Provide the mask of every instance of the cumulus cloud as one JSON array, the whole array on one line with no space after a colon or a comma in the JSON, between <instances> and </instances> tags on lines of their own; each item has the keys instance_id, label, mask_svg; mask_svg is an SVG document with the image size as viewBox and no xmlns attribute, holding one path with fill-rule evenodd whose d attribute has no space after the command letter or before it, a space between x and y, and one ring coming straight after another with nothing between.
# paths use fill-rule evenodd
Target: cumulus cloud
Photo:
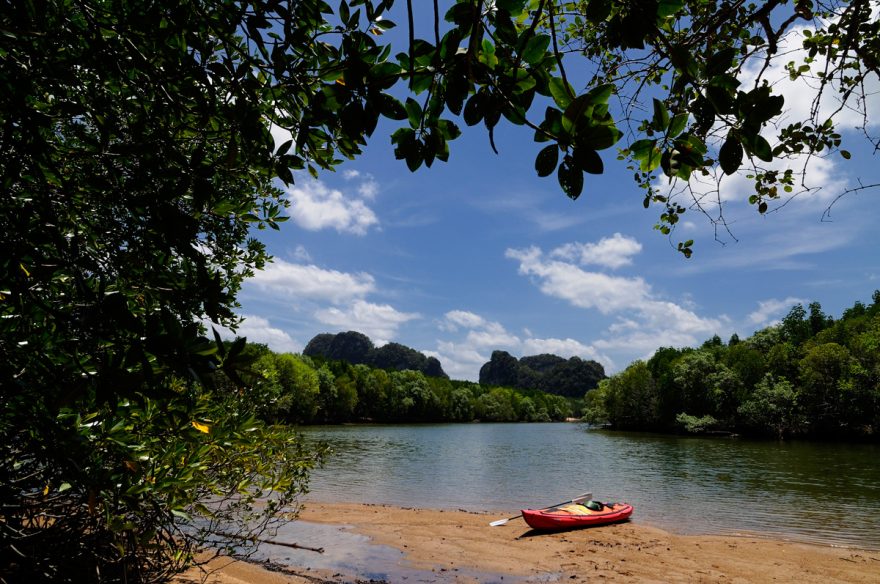
<instances>
[{"instance_id":1,"label":"cumulus cloud","mask_svg":"<svg viewBox=\"0 0 880 584\"><path fill-rule=\"evenodd\" d=\"M535 246L525 249L507 249L505 256L519 262L519 274L532 276L546 295L563 299L580 308L596 309L605 314L615 313L635 306L645 304L650 296L650 286L639 277L627 277L613 276L599 272L587 271L569 262L549 259Z\"/></svg>"},{"instance_id":2,"label":"cumulus cloud","mask_svg":"<svg viewBox=\"0 0 880 584\"><path fill-rule=\"evenodd\" d=\"M478 380L480 367L489 360L493 350L506 350L518 356L532 355L550 353L567 358L575 356L587 359L595 359L606 367L613 366L613 362L593 347L572 339L539 338L532 335L531 331L524 329L525 338L509 332L502 324L487 319L470 311L454 310L446 313L438 328L446 332L462 333L459 339L439 341L436 351L425 351L425 353L437 357L443 364L444 369L452 378Z\"/></svg>"},{"instance_id":3,"label":"cumulus cloud","mask_svg":"<svg viewBox=\"0 0 880 584\"><path fill-rule=\"evenodd\" d=\"M297 185L286 189L292 205L289 213L293 221L302 228L313 231L331 228L341 233L351 233L357 235L365 235L370 228L378 225L379 221L373 210L368 207L364 199L372 199L378 189L374 181L363 183L359 192L362 199L328 187L319 180L304 179Z\"/></svg>"},{"instance_id":4,"label":"cumulus cloud","mask_svg":"<svg viewBox=\"0 0 880 584\"><path fill-rule=\"evenodd\" d=\"M728 326L728 318L710 318L699 316L692 307L685 307L657 296L646 281L639 277L621 277L584 269L573 262L581 262L579 254L552 253L548 257L538 246L525 249L507 249L506 256L519 262L519 273L530 277L544 294L564 300L576 307L591 310L619 318L609 328L605 337L593 343L592 350L623 350L647 353L663 345L681 346L694 344L703 338L721 331Z\"/></svg>"},{"instance_id":5,"label":"cumulus cloud","mask_svg":"<svg viewBox=\"0 0 880 584\"><path fill-rule=\"evenodd\" d=\"M351 169L344 171L343 176L346 180L361 179L357 189L359 194L366 199L370 200L374 200L379 191L379 185L372 174L366 173L362 173L359 171Z\"/></svg>"},{"instance_id":6,"label":"cumulus cloud","mask_svg":"<svg viewBox=\"0 0 880 584\"><path fill-rule=\"evenodd\" d=\"M460 310L454 310L446 313L440 324L441 329L445 330L454 331L459 327L470 328L477 328L483 326L485 322L482 317L472 312Z\"/></svg>"},{"instance_id":7,"label":"cumulus cloud","mask_svg":"<svg viewBox=\"0 0 880 584\"><path fill-rule=\"evenodd\" d=\"M793 306L806 303L807 301L803 299L794 297L789 297L783 300L775 299L770 299L758 302L758 309L748 315L748 319L749 323L758 327L771 324L771 319L785 311L787 311Z\"/></svg>"},{"instance_id":8,"label":"cumulus cloud","mask_svg":"<svg viewBox=\"0 0 880 584\"><path fill-rule=\"evenodd\" d=\"M399 311L387 304L380 305L361 300L357 300L347 307L333 307L317 310L314 315L319 322L341 331L348 330L355 330L363 333L372 339L376 345L384 345L396 336L397 331L402 324L421 317L416 313L408 313Z\"/></svg>"},{"instance_id":9,"label":"cumulus cloud","mask_svg":"<svg viewBox=\"0 0 880 584\"><path fill-rule=\"evenodd\" d=\"M371 275L363 272L357 273L349 273L325 269L313 265L296 264L277 259L263 270L258 272L249 282L262 289L281 295L330 302L337 304L362 297L375 290L375 280Z\"/></svg>"},{"instance_id":10,"label":"cumulus cloud","mask_svg":"<svg viewBox=\"0 0 880 584\"><path fill-rule=\"evenodd\" d=\"M425 355L435 357L440 361L445 372L453 379L463 379L473 381L477 381L479 377L479 371L482 365L488 361L488 355L465 343L459 343L451 341L440 341L437 345L437 351L422 351Z\"/></svg>"},{"instance_id":11,"label":"cumulus cloud","mask_svg":"<svg viewBox=\"0 0 880 584\"><path fill-rule=\"evenodd\" d=\"M616 232L612 237L606 237L595 243L569 243L552 250L550 256L565 260L574 261L583 265L595 264L613 269L632 264L632 257L642 251L642 245L633 238L624 236Z\"/></svg>"}]
</instances>

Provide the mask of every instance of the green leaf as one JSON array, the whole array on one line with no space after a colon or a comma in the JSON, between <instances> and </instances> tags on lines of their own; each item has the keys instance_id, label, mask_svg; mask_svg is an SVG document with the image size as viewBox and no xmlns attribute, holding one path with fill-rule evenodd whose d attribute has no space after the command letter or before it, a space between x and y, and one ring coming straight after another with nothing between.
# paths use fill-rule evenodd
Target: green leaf
<instances>
[{"instance_id":1,"label":"green leaf","mask_svg":"<svg viewBox=\"0 0 880 584\"><path fill-rule=\"evenodd\" d=\"M465 105L463 115L465 122L469 127L477 124L483 119L483 103L484 99L483 94L477 93L470 98Z\"/></svg>"},{"instance_id":2,"label":"green leaf","mask_svg":"<svg viewBox=\"0 0 880 584\"><path fill-rule=\"evenodd\" d=\"M495 6L500 9L506 10L514 17L522 13L528 0L495 0Z\"/></svg>"},{"instance_id":3,"label":"green leaf","mask_svg":"<svg viewBox=\"0 0 880 584\"><path fill-rule=\"evenodd\" d=\"M542 149L538 154L535 160L535 166L538 176L543 177L549 176L556 168L558 161L559 148L555 143Z\"/></svg>"},{"instance_id":4,"label":"green leaf","mask_svg":"<svg viewBox=\"0 0 880 584\"><path fill-rule=\"evenodd\" d=\"M655 147L650 149L640 163L640 170L643 172L651 172L657 168L660 164L661 158L661 153L659 149Z\"/></svg>"},{"instance_id":5,"label":"green leaf","mask_svg":"<svg viewBox=\"0 0 880 584\"><path fill-rule=\"evenodd\" d=\"M405 108L410 125L413 128L418 128L420 124L422 113L422 107L412 98L407 98L405 105Z\"/></svg>"},{"instance_id":6,"label":"green leaf","mask_svg":"<svg viewBox=\"0 0 880 584\"><path fill-rule=\"evenodd\" d=\"M710 78L727 73L732 66L733 61L737 54L737 49L733 47L729 47L716 53L710 57L706 66L706 77Z\"/></svg>"},{"instance_id":7,"label":"green leaf","mask_svg":"<svg viewBox=\"0 0 880 584\"><path fill-rule=\"evenodd\" d=\"M840 150L840 154L843 158L847 160L851 159L851 154L849 151L845 150Z\"/></svg>"},{"instance_id":8,"label":"green leaf","mask_svg":"<svg viewBox=\"0 0 880 584\"><path fill-rule=\"evenodd\" d=\"M634 159L640 160L648 156L649 151L655 148L656 144L656 140L648 139L642 139L633 143L629 148Z\"/></svg>"},{"instance_id":9,"label":"green leaf","mask_svg":"<svg viewBox=\"0 0 880 584\"><path fill-rule=\"evenodd\" d=\"M761 135L757 134L752 138L752 153L760 159L766 162L771 162L773 159L771 148L768 142Z\"/></svg>"},{"instance_id":10,"label":"green leaf","mask_svg":"<svg viewBox=\"0 0 880 584\"><path fill-rule=\"evenodd\" d=\"M632 155L633 159L639 161L639 167L642 172L650 172L656 169L661 164L661 153L657 146L657 140L643 139L632 144L629 149Z\"/></svg>"},{"instance_id":11,"label":"green leaf","mask_svg":"<svg viewBox=\"0 0 880 584\"><path fill-rule=\"evenodd\" d=\"M655 130L662 132L668 128L670 119L669 114L664 103L654 97L653 102L654 117L653 115L652 125Z\"/></svg>"},{"instance_id":12,"label":"green leaf","mask_svg":"<svg viewBox=\"0 0 880 584\"><path fill-rule=\"evenodd\" d=\"M191 521L191 517L185 512L181 510L177 509L171 509L171 513L175 516L182 519L186 521Z\"/></svg>"},{"instance_id":13,"label":"green leaf","mask_svg":"<svg viewBox=\"0 0 880 584\"><path fill-rule=\"evenodd\" d=\"M585 95L589 103L595 105L600 104L607 104L615 88L615 84L604 84L595 87L588 91Z\"/></svg>"},{"instance_id":14,"label":"green leaf","mask_svg":"<svg viewBox=\"0 0 880 584\"><path fill-rule=\"evenodd\" d=\"M560 78L558 76L550 79L549 86L550 92L554 100L560 109L564 110L569 106L573 99L574 92L573 88Z\"/></svg>"},{"instance_id":15,"label":"green leaf","mask_svg":"<svg viewBox=\"0 0 880 584\"><path fill-rule=\"evenodd\" d=\"M379 97L379 108L382 115L390 119L397 120L402 120L407 119L408 115L407 111L401 102L392 96L382 93Z\"/></svg>"},{"instance_id":16,"label":"green leaf","mask_svg":"<svg viewBox=\"0 0 880 584\"><path fill-rule=\"evenodd\" d=\"M719 154L719 162L724 174L731 175L737 171L741 166L744 154L743 148L738 138L731 132L720 149Z\"/></svg>"},{"instance_id":17,"label":"green leaf","mask_svg":"<svg viewBox=\"0 0 880 584\"><path fill-rule=\"evenodd\" d=\"M603 22L610 16L612 8L612 4L611 0L591 0L586 4L584 16L591 22L597 24Z\"/></svg>"},{"instance_id":18,"label":"green leaf","mask_svg":"<svg viewBox=\"0 0 880 584\"><path fill-rule=\"evenodd\" d=\"M417 140L414 140L406 144L403 149L404 156L407 166L412 173L419 168L424 159L423 144Z\"/></svg>"},{"instance_id":19,"label":"green leaf","mask_svg":"<svg viewBox=\"0 0 880 584\"><path fill-rule=\"evenodd\" d=\"M541 61L544 58L552 38L548 35L536 35L529 40L521 55L523 60L530 65L535 65Z\"/></svg>"},{"instance_id":20,"label":"green leaf","mask_svg":"<svg viewBox=\"0 0 880 584\"><path fill-rule=\"evenodd\" d=\"M437 123L437 127L441 134L445 140L453 140L461 135L461 131L455 123L450 120L441 119Z\"/></svg>"},{"instance_id":21,"label":"green leaf","mask_svg":"<svg viewBox=\"0 0 880 584\"><path fill-rule=\"evenodd\" d=\"M559 183L566 195L573 200L576 200L582 192L584 179L582 170L575 165L570 157L566 156L559 167L557 175Z\"/></svg>"},{"instance_id":22,"label":"green leaf","mask_svg":"<svg viewBox=\"0 0 880 584\"><path fill-rule=\"evenodd\" d=\"M585 172L592 174L602 174L604 170L604 166L601 156L594 150L587 148L575 148L572 156L574 161L579 168Z\"/></svg>"},{"instance_id":23,"label":"green leaf","mask_svg":"<svg viewBox=\"0 0 880 584\"><path fill-rule=\"evenodd\" d=\"M614 126L606 125L597 125L578 130L577 143L578 147L585 147L597 150L601 150L609 148L619 141L622 136L622 132Z\"/></svg>"},{"instance_id":24,"label":"green leaf","mask_svg":"<svg viewBox=\"0 0 880 584\"><path fill-rule=\"evenodd\" d=\"M577 124L583 116L588 115L592 117L593 106L591 104L587 95L581 95L574 99L565 109L563 115L563 121L568 120L567 129L570 130L577 125Z\"/></svg>"},{"instance_id":25,"label":"green leaf","mask_svg":"<svg viewBox=\"0 0 880 584\"><path fill-rule=\"evenodd\" d=\"M668 137L673 138L679 135L686 128L689 118L689 113L681 113L675 115L670 122L667 134Z\"/></svg>"},{"instance_id":26,"label":"green leaf","mask_svg":"<svg viewBox=\"0 0 880 584\"><path fill-rule=\"evenodd\" d=\"M684 0L661 0L658 2L657 17L660 18L667 18L672 16L684 7Z\"/></svg>"}]
</instances>

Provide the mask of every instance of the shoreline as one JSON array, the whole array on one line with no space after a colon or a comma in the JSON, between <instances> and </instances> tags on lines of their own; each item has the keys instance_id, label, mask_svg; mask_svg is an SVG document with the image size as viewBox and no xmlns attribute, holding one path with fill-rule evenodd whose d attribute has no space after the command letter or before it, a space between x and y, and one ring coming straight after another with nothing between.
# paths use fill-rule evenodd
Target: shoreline
<instances>
[{"instance_id":1,"label":"shoreline","mask_svg":"<svg viewBox=\"0 0 880 584\"><path fill-rule=\"evenodd\" d=\"M351 526L351 532L369 537L372 543L400 550L403 554L401 564L408 570L423 570L418 582L476 582L531 581L690 582L736 582L861 583L877 582L880 571L880 551L802 543L744 535L676 535L658 528L631 522L542 535L532 531L519 518L497 528L487 524L500 517L497 513L404 508L377 504L332 503L309 502L298 519L308 523ZM211 584L317 584L370 581L369 577L316 570L294 565L284 572L273 571L261 565L220 558L210 565L215 570L206 581ZM175 584L202 582L202 573L196 568L174 579Z\"/></svg>"}]
</instances>

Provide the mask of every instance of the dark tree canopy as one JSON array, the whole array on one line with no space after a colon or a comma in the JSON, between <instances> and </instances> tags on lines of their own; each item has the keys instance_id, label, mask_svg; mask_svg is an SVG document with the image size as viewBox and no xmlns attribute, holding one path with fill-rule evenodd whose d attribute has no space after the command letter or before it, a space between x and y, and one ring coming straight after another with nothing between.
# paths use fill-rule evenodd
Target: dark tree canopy
<instances>
[{"instance_id":1,"label":"dark tree canopy","mask_svg":"<svg viewBox=\"0 0 880 584\"><path fill-rule=\"evenodd\" d=\"M598 386L599 381L605 378L604 368L598 362L574 357L567 359L554 355L546 354L534 356L526 356L518 360L507 352L497 350L492 353L491 359L480 368L479 381L481 385L507 386L522 389L536 389L553 394L571 397L579 397Z\"/></svg>"}]
</instances>

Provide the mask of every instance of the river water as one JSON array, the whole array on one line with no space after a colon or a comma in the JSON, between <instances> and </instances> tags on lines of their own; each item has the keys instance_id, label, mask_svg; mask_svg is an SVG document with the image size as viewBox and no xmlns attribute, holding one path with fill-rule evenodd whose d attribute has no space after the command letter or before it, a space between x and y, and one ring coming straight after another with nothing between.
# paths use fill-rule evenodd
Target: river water
<instances>
[{"instance_id":1,"label":"river water","mask_svg":"<svg viewBox=\"0 0 880 584\"><path fill-rule=\"evenodd\" d=\"M483 424L326 426L302 428L307 439L327 443L336 451L324 467L312 473L310 500L393 504L397 506L499 512L499 518L516 514L520 509L551 505L588 491L599 501L626 501L636 506L632 520L682 534L746 534L833 545L880 549L880 449L879 445L760 441L737 438L700 438L591 430L582 424Z\"/></svg>"}]
</instances>

